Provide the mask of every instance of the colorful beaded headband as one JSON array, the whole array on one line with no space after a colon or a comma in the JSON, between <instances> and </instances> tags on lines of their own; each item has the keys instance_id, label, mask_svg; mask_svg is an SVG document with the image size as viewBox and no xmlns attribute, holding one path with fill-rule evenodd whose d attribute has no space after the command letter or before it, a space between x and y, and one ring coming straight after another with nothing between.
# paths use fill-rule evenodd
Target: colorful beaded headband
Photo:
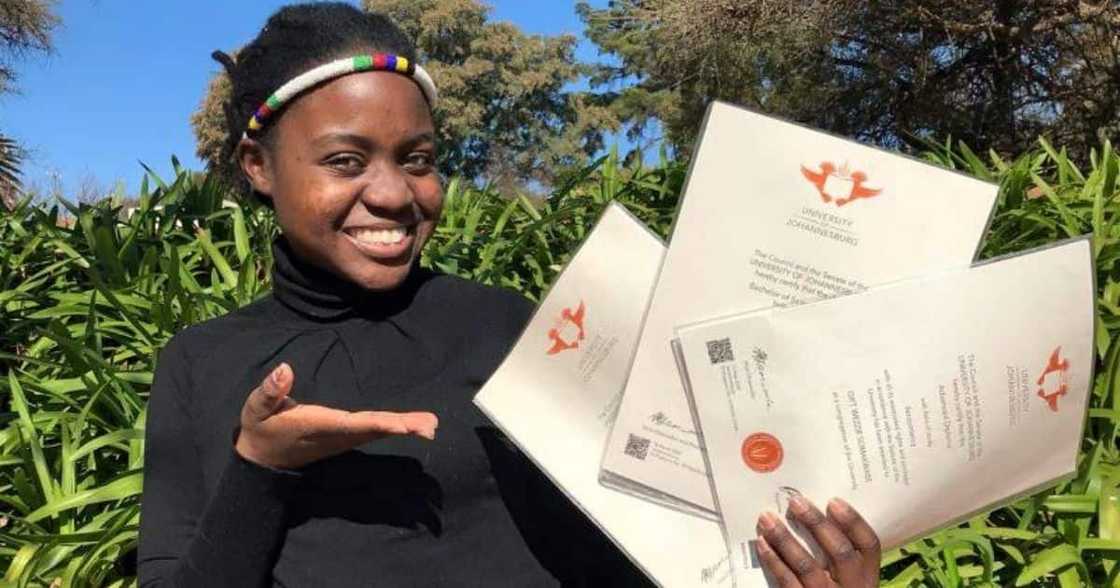
<instances>
[{"instance_id":1,"label":"colorful beaded headband","mask_svg":"<svg viewBox=\"0 0 1120 588\"><path fill-rule=\"evenodd\" d=\"M370 55L360 55L341 59L318 66L296 77L284 84L269 97L258 109L249 121L248 131L259 131L267 121L269 117L295 96L308 89L325 81L348 74L367 71L386 71L399 73L411 77L419 86L431 107L435 106L437 95L436 88L431 78L423 68L404 57L392 54L381 53Z\"/></svg>"}]
</instances>

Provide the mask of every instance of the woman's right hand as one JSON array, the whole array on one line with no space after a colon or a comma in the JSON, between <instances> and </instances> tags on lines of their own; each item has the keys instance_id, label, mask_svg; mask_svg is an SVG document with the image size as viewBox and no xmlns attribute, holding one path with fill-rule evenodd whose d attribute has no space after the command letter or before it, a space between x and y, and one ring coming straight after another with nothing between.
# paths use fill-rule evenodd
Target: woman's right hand
<instances>
[{"instance_id":1,"label":"woman's right hand","mask_svg":"<svg viewBox=\"0 0 1120 588\"><path fill-rule=\"evenodd\" d=\"M385 436L414 434L432 440L438 425L438 418L430 412L397 413L372 411L350 412L316 405L300 404L289 397L295 375L287 363L281 363L248 395L241 412L241 427L234 449L245 459L260 465L278 469L297 469L316 461L342 453L354 447Z\"/></svg>"}]
</instances>

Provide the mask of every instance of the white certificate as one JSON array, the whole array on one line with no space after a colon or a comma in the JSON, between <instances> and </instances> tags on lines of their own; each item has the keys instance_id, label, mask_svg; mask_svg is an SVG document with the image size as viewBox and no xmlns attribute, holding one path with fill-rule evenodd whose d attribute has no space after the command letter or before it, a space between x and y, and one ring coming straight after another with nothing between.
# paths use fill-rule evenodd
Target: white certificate
<instances>
[{"instance_id":1,"label":"white certificate","mask_svg":"<svg viewBox=\"0 0 1120 588\"><path fill-rule=\"evenodd\" d=\"M789 496L798 492L819 503L838 495L852 504L877 532L886 550L1074 474L1092 378L1095 294L1090 241L1081 239L1032 253L797 308L765 311L680 328L678 350L702 434L718 503L731 548L745 554L762 510L784 511Z\"/></svg>"},{"instance_id":2,"label":"white certificate","mask_svg":"<svg viewBox=\"0 0 1120 588\"><path fill-rule=\"evenodd\" d=\"M719 524L602 487L597 481L603 447L620 398L651 291L665 251L661 241L620 206L612 203L546 295L513 349L475 398L475 402L626 555L653 580L663 586L732 586L728 552ZM761 578L758 571L746 577Z\"/></svg>"},{"instance_id":3,"label":"white certificate","mask_svg":"<svg viewBox=\"0 0 1120 588\"><path fill-rule=\"evenodd\" d=\"M967 267L974 257L994 204L997 187L954 172L717 102L710 107L681 202L664 264L658 278L619 413L603 461L602 483L665 503L716 517L707 472L669 344L677 325L748 310L794 305L860 291L868 287L951 268Z\"/></svg>"}]
</instances>

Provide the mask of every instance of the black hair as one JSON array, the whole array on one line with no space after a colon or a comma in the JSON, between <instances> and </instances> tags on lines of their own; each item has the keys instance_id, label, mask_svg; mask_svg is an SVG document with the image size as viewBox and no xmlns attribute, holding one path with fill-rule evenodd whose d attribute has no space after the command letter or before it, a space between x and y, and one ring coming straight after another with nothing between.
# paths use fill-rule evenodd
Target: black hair
<instances>
[{"instance_id":1,"label":"black hair","mask_svg":"<svg viewBox=\"0 0 1120 588\"><path fill-rule=\"evenodd\" d=\"M231 161L250 118L271 93L296 76L318 65L364 50L394 53L416 62L416 48L400 28L385 15L365 12L342 1L286 5L272 15L255 39L238 51L236 59L221 51L215 51L211 56L224 67L232 86L229 102L224 105L227 137L221 156L224 161ZM273 124L267 124L253 136L267 144ZM270 122L282 115L282 110L270 117Z\"/></svg>"}]
</instances>

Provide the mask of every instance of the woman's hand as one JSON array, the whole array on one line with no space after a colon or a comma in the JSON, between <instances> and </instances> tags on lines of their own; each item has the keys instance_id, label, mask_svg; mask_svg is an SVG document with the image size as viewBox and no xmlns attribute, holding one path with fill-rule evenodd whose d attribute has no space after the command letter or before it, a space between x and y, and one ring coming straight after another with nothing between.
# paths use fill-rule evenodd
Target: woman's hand
<instances>
[{"instance_id":1,"label":"woman's hand","mask_svg":"<svg viewBox=\"0 0 1120 588\"><path fill-rule=\"evenodd\" d=\"M316 405L300 404L288 397L295 377L290 367L283 362L247 397L241 413L241 428L234 447L242 457L257 464L279 469L296 469L316 461L342 453L356 446L385 436L413 434L433 440L438 423L436 416L428 412L399 413L366 411L350 412Z\"/></svg>"},{"instance_id":2,"label":"woman's hand","mask_svg":"<svg viewBox=\"0 0 1120 588\"><path fill-rule=\"evenodd\" d=\"M757 548L760 561L764 568L782 588L814 588L823 587L860 588L878 586L881 550L878 536L855 509L838 498L829 502L826 515L802 496L795 496L790 499L789 515L809 531L828 557L828 563L820 562L806 550L779 518L771 513L765 513L759 518Z\"/></svg>"}]
</instances>

